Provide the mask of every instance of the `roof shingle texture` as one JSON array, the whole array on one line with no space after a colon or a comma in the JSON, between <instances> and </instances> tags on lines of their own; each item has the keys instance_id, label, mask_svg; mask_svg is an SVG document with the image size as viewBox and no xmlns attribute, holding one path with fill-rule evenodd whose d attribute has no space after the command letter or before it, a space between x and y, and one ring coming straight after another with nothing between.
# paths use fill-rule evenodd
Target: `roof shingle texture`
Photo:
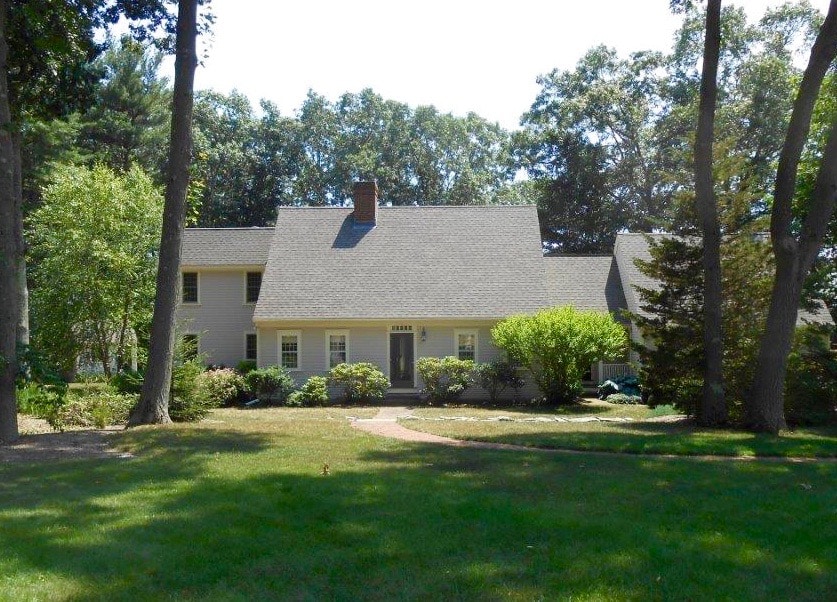
<instances>
[{"instance_id":1,"label":"roof shingle texture","mask_svg":"<svg viewBox=\"0 0 837 602\"><path fill-rule=\"evenodd\" d=\"M262 265L266 263L274 232L273 228L252 227L254 228L189 228L184 231L181 263L186 266Z\"/></svg>"},{"instance_id":2,"label":"roof shingle texture","mask_svg":"<svg viewBox=\"0 0 837 602\"><path fill-rule=\"evenodd\" d=\"M547 289L551 305L573 305L576 309L615 312L627 308L615 259L611 256L564 256L559 255L545 257Z\"/></svg>"},{"instance_id":3,"label":"roof shingle texture","mask_svg":"<svg viewBox=\"0 0 837 602\"><path fill-rule=\"evenodd\" d=\"M274 239L253 320L305 319L495 318L535 310L549 304L545 292L544 268L536 209L532 207L379 207L376 227L356 225L348 208L279 208Z\"/></svg>"}]
</instances>

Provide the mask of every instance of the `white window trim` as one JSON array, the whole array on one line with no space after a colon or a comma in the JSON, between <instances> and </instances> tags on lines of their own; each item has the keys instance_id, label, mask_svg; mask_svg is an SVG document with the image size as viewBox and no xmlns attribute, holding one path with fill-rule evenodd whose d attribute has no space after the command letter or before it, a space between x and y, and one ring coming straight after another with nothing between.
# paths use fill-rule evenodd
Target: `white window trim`
<instances>
[{"instance_id":1,"label":"white window trim","mask_svg":"<svg viewBox=\"0 0 837 602\"><path fill-rule=\"evenodd\" d=\"M201 304L201 274L198 270L182 270L179 289L179 297L182 305L195 306ZM196 274L197 300L193 302L188 302L183 300L183 276L188 273L192 273Z\"/></svg>"},{"instance_id":2,"label":"white window trim","mask_svg":"<svg viewBox=\"0 0 837 602\"><path fill-rule=\"evenodd\" d=\"M459 335L474 335L474 357L472 361L477 362L479 357L479 329L454 329L453 346L453 356L459 359Z\"/></svg>"},{"instance_id":3,"label":"white window trim","mask_svg":"<svg viewBox=\"0 0 837 602\"><path fill-rule=\"evenodd\" d=\"M325 369L329 370L334 366L331 366L331 360L330 337L333 336L345 336L346 344L346 348L345 352L346 356L345 363L350 363L350 337L349 330L345 329L339 330L326 330L324 339L325 349Z\"/></svg>"},{"instance_id":4,"label":"white window trim","mask_svg":"<svg viewBox=\"0 0 837 602\"><path fill-rule=\"evenodd\" d=\"M258 361L258 350L259 342L258 331L245 331L243 339L244 341L244 352L243 356L245 361L249 360L252 361ZM247 340L250 335L256 335L256 358L247 358Z\"/></svg>"},{"instance_id":5,"label":"white window trim","mask_svg":"<svg viewBox=\"0 0 837 602\"><path fill-rule=\"evenodd\" d=\"M262 276L262 280L263 282L264 273L263 271L255 270L245 270L243 274L243 294L242 301L243 305L248 306L255 306L257 302L252 302L247 300L248 282L248 273L260 273Z\"/></svg>"},{"instance_id":6,"label":"white window trim","mask_svg":"<svg viewBox=\"0 0 837 602\"><path fill-rule=\"evenodd\" d=\"M284 367L282 363L282 353L281 342L282 336L297 336L297 368L284 368L290 372L302 371L302 330L277 330L277 365Z\"/></svg>"}]
</instances>

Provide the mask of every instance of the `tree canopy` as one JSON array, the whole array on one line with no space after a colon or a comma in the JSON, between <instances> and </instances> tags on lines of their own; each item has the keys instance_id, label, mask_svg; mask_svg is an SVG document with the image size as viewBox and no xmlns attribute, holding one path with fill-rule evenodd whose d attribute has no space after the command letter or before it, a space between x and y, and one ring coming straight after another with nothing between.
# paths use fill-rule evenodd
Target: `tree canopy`
<instances>
[{"instance_id":1,"label":"tree canopy","mask_svg":"<svg viewBox=\"0 0 837 602\"><path fill-rule=\"evenodd\" d=\"M78 356L84 351L100 362L105 373L110 373L112 359L123 365L131 329L147 330L154 293L154 280L162 214L162 194L149 177L135 165L122 175L101 164L92 168L69 166L60 167L53 173L53 183L45 189L43 203L27 220L33 267L31 271L34 326L33 344L67 373L73 373Z\"/></svg>"}]
</instances>

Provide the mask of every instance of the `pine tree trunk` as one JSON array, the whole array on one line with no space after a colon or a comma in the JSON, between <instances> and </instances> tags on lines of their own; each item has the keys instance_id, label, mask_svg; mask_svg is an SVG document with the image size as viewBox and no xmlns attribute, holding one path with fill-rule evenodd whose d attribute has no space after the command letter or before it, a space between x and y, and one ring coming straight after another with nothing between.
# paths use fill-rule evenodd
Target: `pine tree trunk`
<instances>
[{"instance_id":1,"label":"pine tree trunk","mask_svg":"<svg viewBox=\"0 0 837 602\"><path fill-rule=\"evenodd\" d=\"M16 352L18 319L17 274L17 239L15 235L16 211L20 205L15 198L15 192L18 188L14 182L17 163L15 159L7 77L8 46L5 34L9 7L7 0L0 0L0 442L11 442L18 438L17 412L15 393L15 378L17 370L17 356Z\"/></svg>"},{"instance_id":2,"label":"pine tree trunk","mask_svg":"<svg viewBox=\"0 0 837 602\"><path fill-rule=\"evenodd\" d=\"M186 195L189 182L192 136L191 130L194 74L197 63L196 48L197 26L197 0L179 0L178 7L177 36L169 160L155 302L150 335L149 359L139 403L129 417L128 426L171 422L168 411L175 332L174 321L178 291L182 241L186 210Z\"/></svg>"},{"instance_id":3,"label":"pine tree trunk","mask_svg":"<svg viewBox=\"0 0 837 602\"><path fill-rule=\"evenodd\" d=\"M695 146L695 184L696 200L703 236L704 292L704 379L701 404L698 416L699 423L706 426L713 426L725 423L727 419L727 410L724 392L723 371L722 304L720 246L721 238L716 199L713 184L713 144L715 111L717 95L717 75L720 47L720 24L721 0L709 0L706 17L706 35L700 91L699 113Z\"/></svg>"}]
</instances>

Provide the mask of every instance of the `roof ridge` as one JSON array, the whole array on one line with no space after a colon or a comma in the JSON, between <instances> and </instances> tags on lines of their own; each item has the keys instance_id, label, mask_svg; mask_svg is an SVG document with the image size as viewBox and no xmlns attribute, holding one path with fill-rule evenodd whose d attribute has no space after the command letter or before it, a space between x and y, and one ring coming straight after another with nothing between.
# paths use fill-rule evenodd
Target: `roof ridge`
<instances>
[{"instance_id":1,"label":"roof ridge","mask_svg":"<svg viewBox=\"0 0 837 602\"><path fill-rule=\"evenodd\" d=\"M377 209L396 209L400 210L417 209L515 209L536 207L536 204L514 205L495 205L485 204L483 205L379 205ZM328 205L324 206L278 206L277 210L324 210L347 209L354 209L350 206L334 205Z\"/></svg>"},{"instance_id":2,"label":"roof ridge","mask_svg":"<svg viewBox=\"0 0 837 602\"><path fill-rule=\"evenodd\" d=\"M610 253L555 253L551 254L545 254L544 257L547 258L588 258L592 257L599 258L612 258L614 254Z\"/></svg>"},{"instance_id":3,"label":"roof ridge","mask_svg":"<svg viewBox=\"0 0 837 602\"><path fill-rule=\"evenodd\" d=\"M232 230L245 231L251 231L266 230L273 231L275 227L273 226L253 226L249 227L188 227L184 229L187 231L228 231Z\"/></svg>"}]
</instances>

